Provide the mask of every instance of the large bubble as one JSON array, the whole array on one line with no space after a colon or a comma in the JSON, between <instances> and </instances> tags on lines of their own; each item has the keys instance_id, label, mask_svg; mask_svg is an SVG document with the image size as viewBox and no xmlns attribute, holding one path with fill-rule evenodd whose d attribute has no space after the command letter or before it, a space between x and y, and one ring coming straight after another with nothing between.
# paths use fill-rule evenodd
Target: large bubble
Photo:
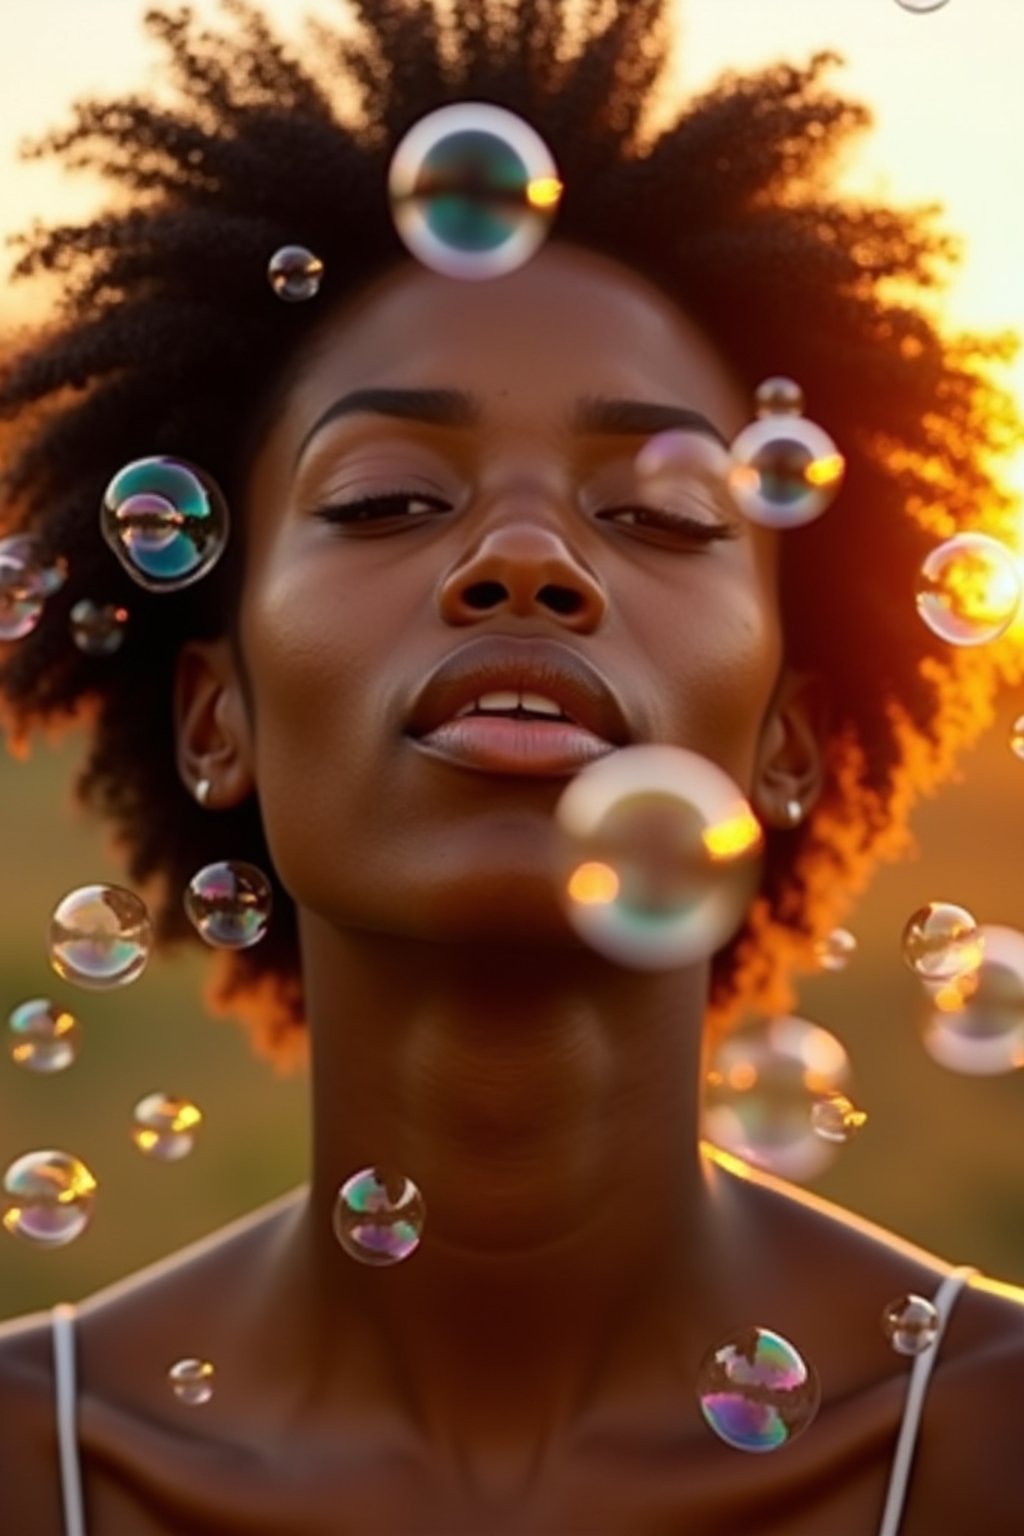
<instances>
[{"instance_id":1,"label":"large bubble","mask_svg":"<svg viewBox=\"0 0 1024 1536\"><path fill-rule=\"evenodd\" d=\"M953 1071L970 1075L997 1075L1024 1067L1024 933L999 925L981 925L978 932L983 945L981 962L975 969L954 977L932 993L922 1032L924 1047L935 1061Z\"/></svg>"},{"instance_id":2,"label":"large bubble","mask_svg":"<svg viewBox=\"0 0 1024 1536\"><path fill-rule=\"evenodd\" d=\"M351 1175L338 1191L332 1216L334 1234L343 1250L351 1257L366 1265L377 1267L394 1265L408 1258L419 1247L426 1216L422 1195L413 1180L393 1170L370 1167Z\"/></svg>"},{"instance_id":3,"label":"large bubble","mask_svg":"<svg viewBox=\"0 0 1024 1536\"><path fill-rule=\"evenodd\" d=\"M588 765L574 777L557 803L556 879L560 898L572 927L591 948L622 964L643 969L672 968L708 958L739 929L756 885L764 836L743 794L724 771L700 755L671 745L625 747Z\"/></svg>"},{"instance_id":4,"label":"large bubble","mask_svg":"<svg viewBox=\"0 0 1024 1536\"><path fill-rule=\"evenodd\" d=\"M760 1327L741 1328L706 1354L699 1369L697 1391L702 1416L717 1436L732 1448L753 1453L773 1452L789 1444L807 1428L817 1413L821 1394L818 1374L791 1342L772 1330Z\"/></svg>"},{"instance_id":5,"label":"large bubble","mask_svg":"<svg viewBox=\"0 0 1024 1536\"><path fill-rule=\"evenodd\" d=\"M780 531L795 528L813 521L828 509L841 487L846 464L832 439L822 428L789 410L762 415L742 429L732 444L727 486L737 507L748 520Z\"/></svg>"},{"instance_id":6,"label":"large bubble","mask_svg":"<svg viewBox=\"0 0 1024 1536\"><path fill-rule=\"evenodd\" d=\"M522 266L545 242L563 190L553 157L536 131L516 115L491 103L465 102L445 106L424 117L409 130L396 149L390 166L388 187L395 227L411 253L428 267L451 277L470 280L494 278Z\"/></svg>"},{"instance_id":7,"label":"large bubble","mask_svg":"<svg viewBox=\"0 0 1024 1536\"><path fill-rule=\"evenodd\" d=\"M218 486L206 472L182 459L156 455L129 463L112 478L105 492L101 509L101 530L105 540L127 572L142 587L153 592L170 592L186 587L207 574L223 554L228 539L229 519L227 504Z\"/></svg>"},{"instance_id":8,"label":"large bubble","mask_svg":"<svg viewBox=\"0 0 1024 1536\"><path fill-rule=\"evenodd\" d=\"M87 1228L93 1212L97 1183L91 1172L77 1157L59 1150L45 1149L24 1154L7 1168L3 1181L3 1226L11 1234L38 1248L51 1249L72 1242Z\"/></svg>"},{"instance_id":9,"label":"large bubble","mask_svg":"<svg viewBox=\"0 0 1024 1536\"><path fill-rule=\"evenodd\" d=\"M987 534L959 533L931 550L922 564L917 581L916 602L919 615L937 637L955 646L984 645L1002 636L1014 620L1021 601L1021 575L1012 550Z\"/></svg>"},{"instance_id":10,"label":"large bubble","mask_svg":"<svg viewBox=\"0 0 1024 1536\"><path fill-rule=\"evenodd\" d=\"M58 904L51 917L48 938L48 950L52 967L62 977L82 987L96 990L117 987L135 980L147 965L153 945L153 928L146 906L133 892L114 885L96 884L79 888L69 893Z\"/></svg>"}]
</instances>

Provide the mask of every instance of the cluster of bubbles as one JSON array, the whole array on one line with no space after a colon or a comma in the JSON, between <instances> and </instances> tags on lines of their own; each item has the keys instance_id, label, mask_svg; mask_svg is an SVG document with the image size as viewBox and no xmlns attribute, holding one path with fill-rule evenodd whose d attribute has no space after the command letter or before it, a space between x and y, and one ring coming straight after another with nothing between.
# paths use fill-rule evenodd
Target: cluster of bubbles
<instances>
[{"instance_id":1,"label":"cluster of bubbles","mask_svg":"<svg viewBox=\"0 0 1024 1536\"><path fill-rule=\"evenodd\" d=\"M771 529L785 530L802 526L820 517L831 505L841 487L845 473L845 461L830 436L821 427L805 418L803 393L796 381L780 376L766 379L755 392L756 420L742 429L731 445L726 485L738 509L750 521Z\"/></svg>"},{"instance_id":2,"label":"cluster of bubbles","mask_svg":"<svg viewBox=\"0 0 1024 1536\"><path fill-rule=\"evenodd\" d=\"M349 1256L363 1264L376 1267L391 1266L408 1258L419 1247L426 1216L424 1200L416 1184L408 1176L389 1168L367 1167L350 1176L341 1186L336 1197L332 1214L333 1232L340 1246Z\"/></svg>"},{"instance_id":3,"label":"cluster of bubbles","mask_svg":"<svg viewBox=\"0 0 1024 1536\"><path fill-rule=\"evenodd\" d=\"M705 1354L698 1371L697 1394L701 1414L714 1433L731 1448L753 1453L773 1452L789 1444L805 1431L816 1415L821 1395L818 1374L791 1342L770 1329L752 1326L739 1329Z\"/></svg>"},{"instance_id":4,"label":"cluster of bubbles","mask_svg":"<svg viewBox=\"0 0 1024 1536\"><path fill-rule=\"evenodd\" d=\"M757 883L763 832L743 794L725 772L700 755L667 744L626 747L590 763L571 780L556 804L555 879L563 908L572 927L589 946L614 961L641 969L669 968L708 958L737 930Z\"/></svg>"}]
</instances>

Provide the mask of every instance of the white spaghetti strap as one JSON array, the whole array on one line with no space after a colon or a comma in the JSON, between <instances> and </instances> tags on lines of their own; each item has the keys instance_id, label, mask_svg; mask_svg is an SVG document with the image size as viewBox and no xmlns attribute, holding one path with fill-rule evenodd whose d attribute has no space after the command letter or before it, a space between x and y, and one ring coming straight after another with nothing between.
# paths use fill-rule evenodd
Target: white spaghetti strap
<instances>
[{"instance_id":1,"label":"white spaghetti strap","mask_svg":"<svg viewBox=\"0 0 1024 1536\"><path fill-rule=\"evenodd\" d=\"M52 1309L52 1321L56 1398L56 1415L65 1536L85 1536L84 1512L76 1428L76 1379L74 1326L75 1308L67 1304L59 1304Z\"/></svg>"},{"instance_id":2,"label":"white spaghetti strap","mask_svg":"<svg viewBox=\"0 0 1024 1536\"><path fill-rule=\"evenodd\" d=\"M958 1295L970 1276L979 1272L972 1266L960 1266L945 1276L934 1295L933 1302L939 1316L937 1335L933 1344L915 1358L911 1369L902 1423L895 1452L879 1536L897 1536L901 1519L926 1391L932 1368L938 1354L945 1328Z\"/></svg>"}]
</instances>

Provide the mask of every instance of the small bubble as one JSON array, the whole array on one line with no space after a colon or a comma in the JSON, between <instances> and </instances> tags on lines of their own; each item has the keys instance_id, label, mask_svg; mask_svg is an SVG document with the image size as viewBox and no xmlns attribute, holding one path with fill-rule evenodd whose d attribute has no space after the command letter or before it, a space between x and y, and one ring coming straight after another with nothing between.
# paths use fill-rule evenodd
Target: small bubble
<instances>
[{"instance_id":1,"label":"small bubble","mask_svg":"<svg viewBox=\"0 0 1024 1536\"><path fill-rule=\"evenodd\" d=\"M229 525L228 507L222 493L208 474L184 460L162 455L133 461L118 472L107 486L101 509L101 531L106 542L135 581L150 592L169 592L184 588L207 574L223 554L227 541Z\"/></svg>"},{"instance_id":2,"label":"small bubble","mask_svg":"<svg viewBox=\"0 0 1024 1536\"><path fill-rule=\"evenodd\" d=\"M201 937L211 946L225 948L247 948L263 938L269 925L272 901L271 885L259 867L240 861L222 861L205 866L195 874L184 892L185 911Z\"/></svg>"},{"instance_id":3,"label":"small bubble","mask_svg":"<svg viewBox=\"0 0 1024 1536\"><path fill-rule=\"evenodd\" d=\"M981 533L961 533L931 550L920 568L915 600L918 612L929 629L942 640L958 646L982 645L1000 637L1010 627L1021 601L1021 579L1012 550L997 540Z\"/></svg>"},{"instance_id":4,"label":"small bubble","mask_svg":"<svg viewBox=\"0 0 1024 1536\"><path fill-rule=\"evenodd\" d=\"M790 378L782 376L772 376L761 383L755 392L755 411L758 418L783 415L799 416L803 414L804 406L804 395L800 385Z\"/></svg>"},{"instance_id":5,"label":"small bubble","mask_svg":"<svg viewBox=\"0 0 1024 1536\"><path fill-rule=\"evenodd\" d=\"M717 1436L732 1448L754 1453L774 1452L796 1439L815 1418L820 1401L820 1382L816 1371L787 1339L772 1331L758 1326L739 1329L705 1355L698 1374L697 1395L702 1416Z\"/></svg>"},{"instance_id":6,"label":"small bubble","mask_svg":"<svg viewBox=\"0 0 1024 1536\"><path fill-rule=\"evenodd\" d=\"M912 13L927 13L936 11L942 8L947 4L949 0L897 0L897 4L903 9Z\"/></svg>"},{"instance_id":7,"label":"small bubble","mask_svg":"<svg viewBox=\"0 0 1024 1536\"><path fill-rule=\"evenodd\" d=\"M132 1138L137 1148L147 1156L158 1161L176 1161L188 1155L194 1147L196 1134L202 1122L202 1112L190 1100L155 1092L146 1096L135 1105L133 1112Z\"/></svg>"},{"instance_id":8,"label":"small bubble","mask_svg":"<svg viewBox=\"0 0 1024 1536\"><path fill-rule=\"evenodd\" d=\"M814 948L815 957L823 970L830 972L838 972L844 970L858 948L856 937L847 929L838 927L816 942Z\"/></svg>"},{"instance_id":9,"label":"small bubble","mask_svg":"<svg viewBox=\"0 0 1024 1536\"><path fill-rule=\"evenodd\" d=\"M644 969L671 968L709 957L738 929L756 884L763 841L762 830L738 787L718 766L694 753L667 744L626 747L588 764L570 782L556 805L558 893L570 924L589 946L619 963Z\"/></svg>"},{"instance_id":10,"label":"small bubble","mask_svg":"<svg viewBox=\"0 0 1024 1536\"><path fill-rule=\"evenodd\" d=\"M74 1241L87 1227L92 1215L97 1184L89 1169L78 1158L58 1150L47 1149L24 1154L8 1167L4 1176L4 1200L3 1225L8 1232L39 1248L55 1248Z\"/></svg>"},{"instance_id":11,"label":"small bubble","mask_svg":"<svg viewBox=\"0 0 1024 1536\"><path fill-rule=\"evenodd\" d=\"M95 656L108 656L117 652L122 644L129 615L128 610L121 606L113 604L100 605L89 599L82 599L72 607L69 618L71 634L75 644L84 654Z\"/></svg>"},{"instance_id":12,"label":"small bubble","mask_svg":"<svg viewBox=\"0 0 1024 1536\"><path fill-rule=\"evenodd\" d=\"M11 1058L16 1064L36 1073L47 1074L66 1069L76 1058L79 1041L79 1024L72 1014L47 999L35 998L15 1006L9 1017Z\"/></svg>"},{"instance_id":13,"label":"small bubble","mask_svg":"<svg viewBox=\"0 0 1024 1536\"><path fill-rule=\"evenodd\" d=\"M1015 756L1024 761L1024 715L1020 715L1013 723L1010 733L1010 747Z\"/></svg>"},{"instance_id":14,"label":"small bubble","mask_svg":"<svg viewBox=\"0 0 1024 1536\"><path fill-rule=\"evenodd\" d=\"M856 1108L850 1099L843 1094L835 1093L818 1100L812 1105L811 1118L812 1127L817 1135L834 1144L845 1144L863 1127L867 1119L866 1113Z\"/></svg>"},{"instance_id":15,"label":"small bubble","mask_svg":"<svg viewBox=\"0 0 1024 1536\"><path fill-rule=\"evenodd\" d=\"M536 131L513 113L492 104L465 102L448 105L429 113L411 128L396 148L389 171L388 188L395 228L412 254L429 267L455 279L490 279L518 268L533 256L547 237L563 191L554 159Z\"/></svg>"},{"instance_id":16,"label":"small bubble","mask_svg":"<svg viewBox=\"0 0 1024 1536\"><path fill-rule=\"evenodd\" d=\"M419 1245L425 1221L425 1206L418 1187L408 1178L393 1171L370 1167L353 1174L341 1187L336 1198L332 1220L334 1233L343 1250L356 1260L371 1266L394 1265L410 1256Z\"/></svg>"},{"instance_id":17,"label":"small bubble","mask_svg":"<svg viewBox=\"0 0 1024 1536\"><path fill-rule=\"evenodd\" d=\"M1024 1068L1024 933L997 925L982 925L978 933L983 946L981 963L975 971L955 977L932 995L922 1034L923 1046L934 1060L951 1071L972 1075L996 1075Z\"/></svg>"},{"instance_id":18,"label":"small bubble","mask_svg":"<svg viewBox=\"0 0 1024 1536\"><path fill-rule=\"evenodd\" d=\"M795 1181L813 1178L830 1166L837 1156L837 1148L815 1131L811 1116L816 1101L847 1090L852 1074L847 1051L835 1035L809 1020L793 1016L781 1016L731 1032L722 1039L712 1053L705 1085L702 1135L714 1145L751 1164Z\"/></svg>"},{"instance_id":19,"label":"small bubble","mask_svg":"<svg viewBox=\"0 0 1024 1536\"><path fill-rule=\"evenodd\" d=\"M272 291L285 302L303 302L316 296L320 290L324 269L323 261L311 251L300 245L287 245L274 252L268 264L267 275Z\"/></svg>"},{"instance_id":20,"label":"small bubble","mask_svg":"<svg viewBox=\"0 0 1024 1536\"><path fill-rule=\"evenodd\" d=\"M168 1371L168 1380L174 1397L185 1406L193 1407L208 1404L214 1395L214 1367L211 1362L195 1358L183 1358L172 1364Z\"/></svg>"},{"instance_id":21,"label":"small bubble","mask_svg":"<svg viewBox=\"0 0 1024 1536\"><path fill-rule=\"evenodd\" d=\"M48 574L38 555L34 540L28 535L19 534L0 539L0 642L23 638L34 630L42 617L47 597L55 590L48 581Z\"/></svg>"},{"instance_id":22,"label":"small bubble","mask_svg":"<svg viewBox=\"0 0 1024 1536\"><path fill-rule=\"evenodd\" d=\"M135 980L143 971L150 956L153 940L152 926L145 904L132 892L114 885L96 884L75 889L62 899L51 916L48 941L50 962L57 974L82 987L97 990L120 986Z\"/></svg>"},{"instance_id":23,"label":"small bubble","mask_svg":"<svg viewBox=\"0 0 1024 1536\"><path fill-rule=\"evenodd\" d=\"M834 442L823 429L799 415L765 415L743 428L732 444L727 484L737 508L750 521L774 529L790 529L809 523L827 511L842 485L846 465Z\"/></svg>"},{"instance_id":24,"label":"small bubble","mask_svg":"<svg viewBox=\"0 0 1024 1536\"><path fill-rule=\"evenodd\" d=\"M932 1347L937 1338L939 1325L939 1314L931 1301L914 1293L910 1293L894 1300L887 1305L882 1314L882 1328L893 1349L901 1355L915 1356Z\"/></svg>"},{"instance_id":25,"label":"small bubble","mask_svg":"<svg viewBox=\"0 0 1024 1536\"><path fill-rule=\"evenodd\" d=\"M945 981L976 970L982 960L983 942L976 920L968 910L953 903L932 901L913 913L904 927L902 939L903 956L907 964L918 976L927 981Z\"/></svg>"}]
</instances>

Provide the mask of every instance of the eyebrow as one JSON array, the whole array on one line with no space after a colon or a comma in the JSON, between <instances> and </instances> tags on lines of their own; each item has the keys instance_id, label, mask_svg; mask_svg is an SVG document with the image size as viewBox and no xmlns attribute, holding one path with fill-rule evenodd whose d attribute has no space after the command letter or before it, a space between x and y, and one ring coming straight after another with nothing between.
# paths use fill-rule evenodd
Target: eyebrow
<instances>
[{"instance_id":1,"label":"eyebrow","mask_svg":"<svg viewBox=\"0 0 1024 1536\"><path fill-rule=\"evenodd\" d=\"M294 461L297 465L313 438L330 423L344 416L367 413L445 427L468 428L480 425L485 415L480 398L466 391L440 388L367 388L354 391L335 400L312 425L299 445ZM586 395L577 400L569 421L576 434L646 436L673 429L693 431L708 436L728 449L729 441L710 419L692 408L672 404Z\"/></svg>"}]
</instances>

